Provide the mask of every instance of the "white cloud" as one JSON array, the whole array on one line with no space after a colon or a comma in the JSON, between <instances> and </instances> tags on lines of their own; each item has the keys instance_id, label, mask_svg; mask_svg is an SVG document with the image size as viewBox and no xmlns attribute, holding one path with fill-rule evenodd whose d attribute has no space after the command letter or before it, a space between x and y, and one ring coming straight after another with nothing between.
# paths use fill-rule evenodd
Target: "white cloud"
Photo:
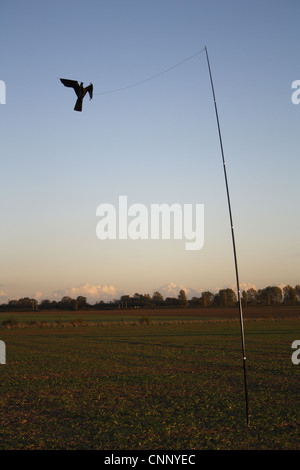
<instances>
[{"instance_id":1,"label":"white cloud","mask_svg":"<svg viewBox=\"0 0 300 470\"><path fill-rule=\"evenodd\" d=\"M178 297L180 290L184 290L188 299L190 299L195 296L196 297L197 297L201 296L202 290L203 289L193 289L180 284L181 285L178 285L172 282L169 283L164 285L159 287L159 288L153 290L153 293L157 291L162 294L164 298L169 297Z\"/></svg>"},{"instance_id":2,"label":"white cloud","mask_svg":"<svg viewBox=\"0 0 300 470\"><path fill-rule=\"evenodd\" d=\"M78 296L82 296L87 297L88 302L93 302L101 300L105 301L109 301L114 299L119 295L115 286L109 285L91 285L87 283L86 284L82 284L78 286L66 288L66 289L56 291L52 294L54 298L60 300L64 296L69 296L72 298L77 298Z\"/></svg>"}]
</instances>

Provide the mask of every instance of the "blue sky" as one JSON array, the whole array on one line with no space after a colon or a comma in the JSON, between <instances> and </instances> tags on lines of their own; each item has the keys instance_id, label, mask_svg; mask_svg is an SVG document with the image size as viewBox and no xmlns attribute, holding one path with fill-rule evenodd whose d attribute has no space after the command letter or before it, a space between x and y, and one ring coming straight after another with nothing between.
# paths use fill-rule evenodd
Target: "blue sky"
<instances>
[{"instance_id":1,"label":"blue sky","mask_svg":"<svg viewBox=\"0 0 300 470\"><path fill-rule=\"evenodd\" d=\"M300 5L298 1L223 1L179 0L19 1L13 0L0 5L0 33L1 79L6 83L6 104L0 104L1 142L1 258L0 301L26 296L38 298L60 298L64 295L86 295L90 301L117 297L123 293L149 293L158 289L165 295L178 292L182 286L191 295L201 291L236 286L227 203L219 143L206 59L203 53L162 75L141 85L118 92L105 94L109 90L125 87L159 73L199 51L206 45L210 56L226 159L237 246L241 286L294 285L299 283L300 238L299 233L299 140L300 106L292 103L292 81L300 79L299 60L299 21ZM148 207L154 203L205 204L205 246L200 251L185 251L183 240L99 240L96 236L96 208L105 202L118 206L119 195L127 195L129 204L140 203ZM61 77L95 84L93 101L85 97L82 114L74 111L75 93L60 83Z\"/></svg>"}]
</instances>

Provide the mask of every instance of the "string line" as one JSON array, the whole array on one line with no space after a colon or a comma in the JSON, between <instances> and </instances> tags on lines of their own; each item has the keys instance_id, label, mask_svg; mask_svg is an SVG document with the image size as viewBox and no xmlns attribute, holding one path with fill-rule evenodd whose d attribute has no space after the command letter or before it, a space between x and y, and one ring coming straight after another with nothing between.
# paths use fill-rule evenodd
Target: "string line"
<instances>
[{"instance_id":1,"label":"string line","mask_svg":"<svg viewBox=\"0 0 300 470\"><path fill-rule=\"evenodd\" d=\"M114 93L122 91L131 88L135 87L149 81L154 79L178 67L183 64L192 59L196 56L202 53L205 49L205 46L204 48L190 56L186 58L172 66L158 73L140 81L134 83L130 85L119 88L114 89L105 91L98 93L93 94L95 95L101 95Z\"/></svg>"}]
</instances>

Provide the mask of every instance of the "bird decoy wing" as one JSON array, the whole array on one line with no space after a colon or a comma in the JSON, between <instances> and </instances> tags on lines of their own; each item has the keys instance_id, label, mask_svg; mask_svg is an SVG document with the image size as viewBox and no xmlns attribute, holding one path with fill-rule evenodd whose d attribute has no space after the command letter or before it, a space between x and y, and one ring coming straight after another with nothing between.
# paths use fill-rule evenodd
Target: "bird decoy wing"
<instances>
[{"instance_id":1,"label":"bird decoy wing","mask_svg":"<svg viewBox=\"0 0 300 470\"><path fill-rule=\"evenodd\" d=\"M84 88L83 92L83 96L85 96L88 91L90 98L90 101L93 97L93 84L91 83L90 85Z\"/></svg>"},{"instance_id":2,"label":"bird decoy wing","mask_svg":"<svg viewBox=\"0 0 300 470\"><path fill-rule=\"evenodd\" d=\"M74 80L64 79L61 78L60 80L66 87L70 87L74 89L75 92L78 96L78 94L80 87L79 83L78 82Z\"/></svg>"}]
</instances>

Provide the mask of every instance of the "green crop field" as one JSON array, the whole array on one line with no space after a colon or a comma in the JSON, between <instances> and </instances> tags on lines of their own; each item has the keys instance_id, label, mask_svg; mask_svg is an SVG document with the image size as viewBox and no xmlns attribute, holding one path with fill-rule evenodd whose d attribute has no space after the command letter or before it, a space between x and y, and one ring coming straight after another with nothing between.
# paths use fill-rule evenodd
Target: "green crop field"
<instances>
[{"instance_id":1,"label":"green crop field","mask_svg":"<svg viewBox=\"0 0 300 470\"><path fill-rule=\"evenodd\" d=\"M42 328L35 327L0 329L0 339L6 343L6 365L0 365L0 449L80 449L129 450L150 449L300 449L299 440L300 407L299 400L300 367L291 362L293 340L300 339L299 319L248 319L245 324L249 396L251 415L251 427L246 427L241 345L239 322L234 320L218 321L176 321L145 323L126 323L123 316L123 322L109 322L75 328L67 324L63 328L55 324Z\"/></svg>"}]
</instances>

